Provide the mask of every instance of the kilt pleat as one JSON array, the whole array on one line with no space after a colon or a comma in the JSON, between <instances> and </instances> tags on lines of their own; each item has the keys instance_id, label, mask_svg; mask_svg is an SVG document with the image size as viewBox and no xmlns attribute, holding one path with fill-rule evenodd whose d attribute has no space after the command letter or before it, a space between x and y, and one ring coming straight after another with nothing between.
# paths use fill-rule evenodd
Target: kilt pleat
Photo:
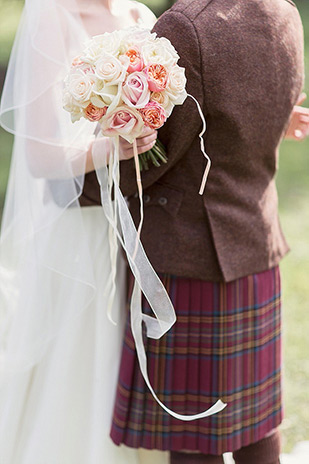
<instances>
[{"instance_id":1,"label":"kilt pleat","mask_svg":"<svg viewBox=\"0 0 309 464\"><path fill-rule=\"evenodd\" d=\"M238 279L232 282L210 282L167 275L160 275L174 305L178 321L165 336L158 340L144 338L148 360L149 378L160 399L171 409L182 414L195 414L209 408L219 397L229 405L221 412L208 418L186 422L174 418L168 414L155 402L142 377L137 360L128 315L111 432L111 437L116 444L124 443L129 447L179 451L183 450L196 451L207 454L221 454L228 451L233 451L261 439L282 421L281 384L281 299L279 267ZM143 312L151 314L147 301L143 299Z\"/></svg>"}]
</instances>

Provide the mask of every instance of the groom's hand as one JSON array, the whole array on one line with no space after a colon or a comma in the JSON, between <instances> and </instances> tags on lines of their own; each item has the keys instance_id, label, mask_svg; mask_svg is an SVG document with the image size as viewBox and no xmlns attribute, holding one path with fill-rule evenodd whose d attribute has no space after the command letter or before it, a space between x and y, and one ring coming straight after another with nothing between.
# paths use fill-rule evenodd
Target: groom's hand
<instances>
[{"instance_id":1,"label":"groom's hand","mask_svg":"<svg viewBox=\"0 0 309 464\"><path fill-rule=\"evenodd\" d=\"M145 127L141 136L136 139L137 145L137 150L139 154L146 152L152 148L155 144L157 137L157 131L149 128ZM133 145L121 137L119 139L120 143L119 160L127 160L133 158L134 155L133 150Z\"/></svg>"},{"instance_id":2,"label":"groom's hand","mask_svg":"<svg viewBox=\"0 0 309 464\"><path fill-rule=\"evenodd\" d=\"M305 108L300 106L306 98L306 94L301 94L296 106L294 106L289 126L285 136L286 139L295 140L299 141L305 139L309 134L309 108Z\"/></svg>"}]
</instances>

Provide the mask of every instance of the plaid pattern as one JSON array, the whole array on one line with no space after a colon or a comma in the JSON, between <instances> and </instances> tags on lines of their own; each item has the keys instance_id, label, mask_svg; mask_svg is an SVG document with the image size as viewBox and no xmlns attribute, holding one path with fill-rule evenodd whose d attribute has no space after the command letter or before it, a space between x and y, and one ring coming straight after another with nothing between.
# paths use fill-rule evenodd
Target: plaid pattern
<instances>
[{"instance_id":1,"label":"plaid pattern","mask_svg":"<svg viewBox=\"0 0 309 464\"><path fill-rule=\"evenodd\" d=\"M227 451L233 451L261 439L271 430L279 425L282 419L281 390L281 308L279 267L227 283L209 282L166 275L161 276L176 309L177 321L173 328L160 340L145 339L148 358L148 371L151 382L160 399L171 409L182 414L195 414L209 407L219 398L228 403L224 411L208 418L186 422L171 417L154 401L145 384L139 369L128 318L122 356L111 434L113 441L117 444L123 443L130 447L176 451L185 450L197 451L207 454L221 454ZM145 314L151 312L145 300L143 304Z\"/></svg>"}]
</instances>

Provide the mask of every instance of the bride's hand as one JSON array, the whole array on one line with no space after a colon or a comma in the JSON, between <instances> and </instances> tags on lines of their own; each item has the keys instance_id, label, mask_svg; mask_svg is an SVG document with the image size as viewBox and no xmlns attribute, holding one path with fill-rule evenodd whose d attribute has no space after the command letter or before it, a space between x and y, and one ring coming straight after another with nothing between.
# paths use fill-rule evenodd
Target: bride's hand
<instances>
[{"instance_id":1,"label":"bride's hand","mask_svg":"<svg viewBox=\"0 0 309 464\"><path fill-rule=\"evenodd\" d=\"M302 93L298 101L296 106L294 106L289 126L285 136L286 139L294 140L298 141L303 140L309 135L309 108L305 108L300 106L304 101L307 97L306 94Z\"/></svg>"},{"instance_id":2,"label":"bride's hand","mask_svg":"<svg viewBox=\"0 0 309 464\"><path fill-rule=\"evenodd\" d=\"M138 154L143 153L151 149L154 145L156 141L157 137L157 131L149 128L145 127L141 136L136 139L137 144L137 148ZM120 138L120 144L119 160L127 160L134 157L133 148L133 144L131 144L121 137Z\"/></svg>"},{"instance_id":3,"label":"bride's hand","mask_svg":"<svg viewBox=\"0 0 309 464\"><path fill-rule=\"evenodd\" d=\"M100 136L93 140L89 147L89 149L87 154L85 172L87 173L95 170L93 158L96 157L96 168L106 166L109 161L109 157L111 146L109 137ZM149 128L145 127L141 136L136 139L137 143L138 154L144 153L153 147L157 138L157 131ZM119 160L127 160L134 157L133 149L133 145L128 142L120 136L119 141Z\"/></svg>"}]
</instances>

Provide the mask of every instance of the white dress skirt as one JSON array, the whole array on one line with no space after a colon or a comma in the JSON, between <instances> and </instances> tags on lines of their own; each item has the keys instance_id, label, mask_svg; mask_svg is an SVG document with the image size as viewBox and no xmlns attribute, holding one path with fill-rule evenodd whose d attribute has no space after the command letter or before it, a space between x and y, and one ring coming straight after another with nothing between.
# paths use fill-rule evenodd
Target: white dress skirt
<instances>
[{"instance_id":1,"label":"white dress skirt","mask_svg":"<svg viewBox=\"0 0 309 464\"><path fill-rule=\"evenodd\" d=\"M104 290L111 271L109 255L108 224L101 207L84 207L82 213L94 266L95 279L97 288L95 297L79 317L50 344L47 352L39 363L29 371L14 376L0 391L0 464L163 464L168 462L168 454L155 451L137 450L114 445L109 436L118 374L125 318L125 263L122 257L118 255L117 291L113 306L113 316L118 322L116 327L107 318L107 296ZM71 221L74 215L74 209L65 211L63 220ZM66 245L62 244L64 255Z\"/></svg>"}]
</instances>

